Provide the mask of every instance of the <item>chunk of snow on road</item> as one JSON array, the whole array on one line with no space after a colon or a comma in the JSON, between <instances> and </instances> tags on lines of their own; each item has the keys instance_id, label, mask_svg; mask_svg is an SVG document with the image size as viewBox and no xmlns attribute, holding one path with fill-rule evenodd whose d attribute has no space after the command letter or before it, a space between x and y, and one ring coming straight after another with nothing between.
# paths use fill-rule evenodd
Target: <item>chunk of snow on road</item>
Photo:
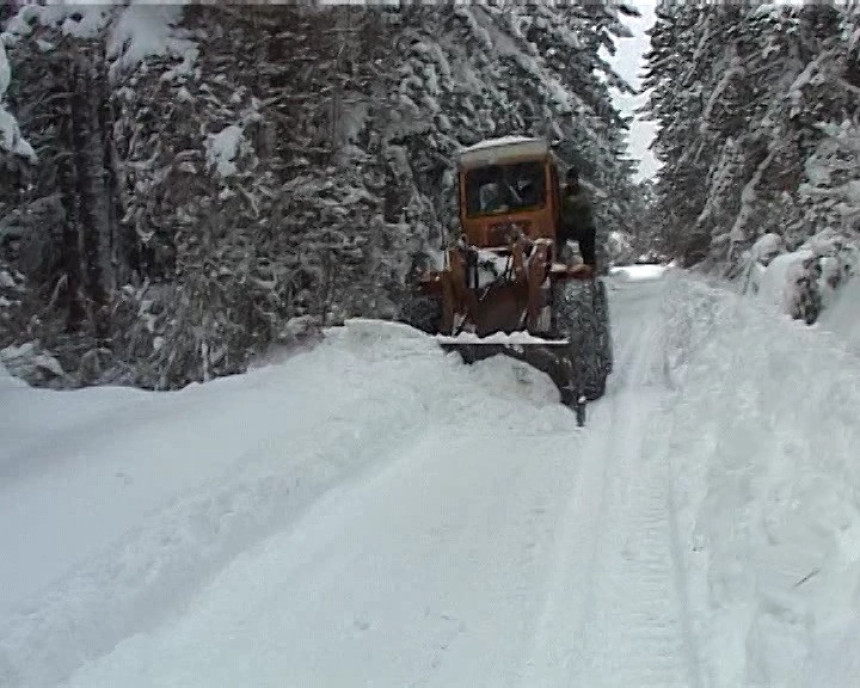
<instances>
[{"instance_id":1,"label":"chunk of snow on road","mask_svg":"<svg viewBox=\"0 0 860 688\"><path fill-rule=\"evenodd\" d=\"M617 266L610 269L610 274L625 281L644 281L655 280L661 278L668 268L664 265L660 264L638 264L634 265Z\"/></svg>"}]
</instances>

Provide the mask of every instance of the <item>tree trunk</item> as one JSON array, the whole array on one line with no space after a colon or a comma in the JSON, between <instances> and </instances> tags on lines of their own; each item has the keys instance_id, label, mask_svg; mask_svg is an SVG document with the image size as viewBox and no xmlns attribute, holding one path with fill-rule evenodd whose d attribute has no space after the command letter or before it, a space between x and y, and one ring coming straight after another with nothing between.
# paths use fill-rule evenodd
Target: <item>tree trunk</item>
<instances>
[{"instance_id":1,"label":"tree trunk","mask_svg":"<svg viewBox=\"0 0 860 688\"><path fill-rule=\"evenodd\" d=\"M71 63L73 90L71 100L72 128L77 200L79 205L78 228L81 240L87 310L94 332L99 339L106 338L108 329L105 308L108 302L108 279L111 273L110 260L110 247L112 231L110 224L110 197L106 180L105 158L107 152L101 128L101 91L98 76L91 56L87 55Z\"/></svg>"},{"instance_id":2,"label":"tree trunk","mask_svg":"<svg viewBox=\"0 0 860 688\"><path fill-rule=\"evenodd\" d=\"M72 94L67 90L64 95L66 104L65 111L59 122L59 144L61 151L57 158L57 182L64 214L61 235L61 263L64 274L59 278L66 283L61 287L62 301L66 311L66 330L71 333L79 330L85 316L85 312L81 299L81 257L79 244L78 219L78 210L76 200L76 173L73 156L75 148L73 125ZM73 92L77 85L74 81L74 69L63 70L68 79L58 79L57 83L64 84Z\"/></svg>"}]
</instances>

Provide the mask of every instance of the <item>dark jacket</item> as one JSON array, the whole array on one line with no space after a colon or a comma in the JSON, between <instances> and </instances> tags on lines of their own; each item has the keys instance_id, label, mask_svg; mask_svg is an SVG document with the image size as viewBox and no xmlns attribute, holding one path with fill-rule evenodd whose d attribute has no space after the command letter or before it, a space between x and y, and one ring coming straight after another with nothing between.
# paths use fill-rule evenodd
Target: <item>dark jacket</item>
<instances>
[{"instance_id":1,"label":"dark jacket","mask_svg":"<svg viewBox=\"0 0 860 688\"><path fill-rule=\"evenodd\" d=\"M561 215L560 240L562 244L570 240L574 240L578 242L584 262L595 267L595 227L593 219L591 202L584 190L581 186L573 190L564 190L561 202Z\"/></svg>"}]
</instances>

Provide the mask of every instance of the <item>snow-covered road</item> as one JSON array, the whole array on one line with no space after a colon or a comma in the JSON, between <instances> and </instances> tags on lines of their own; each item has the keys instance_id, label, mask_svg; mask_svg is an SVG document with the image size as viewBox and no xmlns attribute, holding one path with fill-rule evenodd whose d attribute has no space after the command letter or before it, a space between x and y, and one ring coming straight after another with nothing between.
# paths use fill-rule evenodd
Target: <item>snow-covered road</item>
<instances>
[{"instance_id":1,"label":"snow-covered road","mask_svg":"<svg viewBox=\"0 0 860 688\"><path fill-rule=\"evenodd\" d=\"M154 630L123 641L111 654L76 675L73 686L156 685L322 685L326 686L689 685L691 675L683 640L683 606L676 589L669 525L666 466L643 456L643 443L650 413L660 399L660 388L645 388L654 355L653 327L656 299L643 299L619 321L619 380L607 401L596 406L588 430L580 434L571 421L549 433L517 422L498 423L489 409L481 418L416 418L410 433L375 456L374 468L320 501L296 521L255 547L241 553L194 597L182 614Z\"/></svg>"},{"instance_id":2,"label":"snow-covered road","mask_svg":"<svg viewBox=\"0 0 860 688\"><path fill-rule=\"evenodd\" d=\"M730 586L732 569L700 559L726 543L701 539L702 515L722 505L706 479L711 453L683 471L677 463L694 444L682 421L699 396L684 392L684 376L694 375L694 349L669 346L678 338L696 339L698 323L720 317L718 305L689 317L666 293L665 279L631 280L616 275L611 293L617 363L606 398L590 406L588 427L579 430L547 378L510 359L493 359L467 367L409 328L358 321L336 331L317 349L240 377L165 395L99 390L75 394L81 406L46 438L23 420L52 410L60 395L5 385L2 430L12 439L0 454L0 549L7 563L0 569L0 685L7 686L647 686L739 685L759 677L748 665L784 651L776 641L727 667L716 654L738 644L707 624L722 620L712 592ZM756 637L756 618L751 610L737 627L737 638ZM735 591L732 602L757 604L756 592Z\"/></svg>"}]
</instances>

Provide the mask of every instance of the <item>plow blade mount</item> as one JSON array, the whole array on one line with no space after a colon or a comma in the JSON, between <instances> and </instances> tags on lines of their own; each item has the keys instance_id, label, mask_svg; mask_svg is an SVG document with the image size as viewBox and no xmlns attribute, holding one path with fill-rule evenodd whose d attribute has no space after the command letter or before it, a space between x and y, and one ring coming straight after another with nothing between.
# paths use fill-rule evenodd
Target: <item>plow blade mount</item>
<instances>
[{"instance_id":1,"label":"plow blade mount","mask_svg":"<svg viewBox=\"0 0 860 688\"><path fill-rule=\"evenodd\" d=\"M523 362L547 374L559 390L562 403L576 410L578 418L584 411L584 402L600 398L605 392L607 378L612 369L613 357L605 284L599 279L560 281L553 286L554 329L558 335L538 336L525 331L495 332L482 336L472 333L462 333L456 336L436 335L435 339L444 350L458 352L467 364L499 355L504 355Z\"/></svg>"},{"instance_id":2,"label":"plow blade mount","mask_svg":"<svg viewBox=\"0 0 860 688\"><path fill-rule=\"evenodd\" d=\"M522 343L475 342L463 337L436 337L444 351L457 351L467 364L487 359L497 355L504 355L523 362L548 375L560 392L564 404L572 406L579 397L578 382L575 378L575 370L573 353L568 340Z\"/></svg>"}]
</instances>

